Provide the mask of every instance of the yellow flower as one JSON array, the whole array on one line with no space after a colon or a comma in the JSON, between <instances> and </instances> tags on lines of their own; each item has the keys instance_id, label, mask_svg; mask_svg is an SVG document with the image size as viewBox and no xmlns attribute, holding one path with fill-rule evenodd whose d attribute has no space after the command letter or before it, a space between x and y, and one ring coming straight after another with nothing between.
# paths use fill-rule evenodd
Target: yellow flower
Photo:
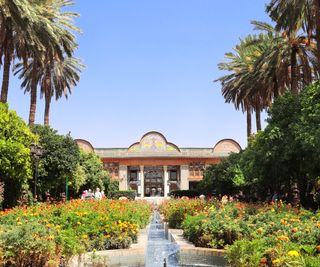
<instances>
[{"instance_id":1,"label":"yellow flower","mask_svg":"<svg viewBox=\"0 0 320 267\"><path fill-rule=\"evenodd\" d=\"M300 256L299 252L295 250L292 250L288 252L288 256L293 257L299 257Z\"/></svg>"},{"instance_id":2,"label":"yellow flower","mask_svg":"<svg viewBox=\"0 0 320 267\"><path fill-rule=\"evenodd\" d=\"M23 222L19 221L18 220L17 225L22 225L22 223Z\"/></svg>"},{"instance_id":3,"label":"yellow flower","mask_svg":"<svg viewBox=\"0 0 320 267\"><path fill-rule=\"evenodd\" d=\"M83 234L82 237L83 239L87 239L89 237L85 234Z\"/></svg>"},{"instance_id":4,"label":"yellow flower","mask_svg":"<svg viewBox=\"0 0 320 267\"><path fill-rule=\"evenodd\" d=\"M277 264L281 262L280 259L276 259L272 261L273 264Z\"/></svg>"},{"instance_id":5,"label":"yellow flower","mask_svg":"<svg viewBox=\"0 0 320 267\"><path fill-rule=\"evenodd\" d=\"M48 240L54 240L54 235L49 235Z\"/></svg>"}]
</instances>

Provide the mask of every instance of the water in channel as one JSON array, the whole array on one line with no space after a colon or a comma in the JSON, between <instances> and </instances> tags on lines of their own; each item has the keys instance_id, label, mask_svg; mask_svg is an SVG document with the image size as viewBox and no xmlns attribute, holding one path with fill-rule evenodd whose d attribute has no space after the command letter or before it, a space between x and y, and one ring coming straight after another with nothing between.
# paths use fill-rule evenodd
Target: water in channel
<instances>
[{"instance_id":1,"label":"water in channel","mask_svg":"<svg viewBox=\"0 0 320 267\"><path fill-rule=\"evenodd\" d=\"M161 221L161 218L159 212L155 210L153 214L152 221L150 225L148 237L146 258L145 265L147 267L171 267L178 266L177 253L179 250L179 246L169 241L166 235L165 231L164 226Z\"/></svg>"}]
</instances>

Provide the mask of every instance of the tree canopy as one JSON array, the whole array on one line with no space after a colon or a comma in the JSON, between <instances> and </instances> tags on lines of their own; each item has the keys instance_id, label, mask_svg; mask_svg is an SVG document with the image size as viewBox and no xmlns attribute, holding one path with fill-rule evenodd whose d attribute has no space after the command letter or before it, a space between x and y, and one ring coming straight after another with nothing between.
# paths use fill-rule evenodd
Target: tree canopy
<instances>
[{"instance_id":1,"label":"tree canopy","mask_svg":"<svg viewBox=\"0 0 320 267\"><path fill-rule=\"evenodd\" d=\"M30 156L30 146L32 142L36 142L37 138L31 131L24 121L19 117L17 116L16 112L9 109L7 104L0 103L0 181L4 183L5 186L4 191L4 207L15 205L18 200L22 190L27 188L27 181L32 178L32 166Z\"/></svg>"},{"instance_id":2,"label":"tree canopy","mask_svg":"<svg viewBox=\"0 0 320 267\"><path fill-rule=\"evenodd\" d=\"M299 189L301 204L307 207L313 206L312 200L320 177L320 84L320 81L306 87L299 96L294 96L291 92L287 92L281 97L277 98L269 111L268 120L268 124L264 130L252 137L247 148L238 155L232 155L228 158L217 165L208 168L205 173L205 177L200 187L205 188L209 191L215 190L220 194L233 194L240 191L246 192L247 196L257 193L261 200L265 200L268 194L272 194L277 193L283 195L287 201L293 201L295 189Z\"/></svg>"}]
</instances>

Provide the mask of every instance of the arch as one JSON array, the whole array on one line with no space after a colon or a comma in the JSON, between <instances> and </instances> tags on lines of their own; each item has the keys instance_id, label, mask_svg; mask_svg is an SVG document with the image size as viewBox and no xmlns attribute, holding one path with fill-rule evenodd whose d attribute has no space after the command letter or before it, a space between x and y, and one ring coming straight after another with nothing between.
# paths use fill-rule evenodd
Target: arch
<instances>
[{"instance_id":1,"label":"arch","mask_svg":"<svg viewBox=\"0 0 320 267\"><path fill-rule=\"evenodd\" d=\"M77 143L79 147L80 148L87 152L94 152L94 148L90 142L84 139L75 139L75 140Z\"/></svg>"},{"instance_id":2,"label":"arch","mask_svg":"<svg viewBox=\"0 0 320 267\"><path fill-rule=\"evenodd\" d=\"M163 134L159 132L155 131L150 131L145 134L141 137L140 141L132 144L128 149L129 152L139 152L141 151L146 152L150 151L151 152L180 152L180 151L179 147L172 143L167 141L167 140Z\"/></svg>"},{"instance_id":3,"label":"arch","mask_svg":"<svg viewBox=\"0 0 320 267\"><path fill-rule=\"evenodd\" d=\"M239 153L242 149L239 143L232 139L223 139L219 141L218 141L214 147L213 150L213 152L218 153Z\"/></svg>"}]
</instances>

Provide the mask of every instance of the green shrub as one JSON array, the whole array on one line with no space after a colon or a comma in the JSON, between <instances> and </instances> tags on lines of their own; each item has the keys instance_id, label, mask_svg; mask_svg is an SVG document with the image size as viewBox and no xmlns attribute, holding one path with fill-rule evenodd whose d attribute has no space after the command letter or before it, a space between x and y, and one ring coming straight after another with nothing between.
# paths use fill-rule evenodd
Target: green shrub
<instances>
[{"instance_id":1,"label":"green shrub","mask_svg":"<svg viewBox=\"0 0 320 267\"><path fill-rule=\"evenodd\" d=\"M201 194L198 191L194 190L174 190L169 193L169 197L170 196L177 198L180 198L184 196L187 197L192 198L197 197Z\"/></svg>"},{"instance_id":2,"label":"green shrub","mask_svg":"<svg viewBox=\"0 0 320 267\"><path fill-rule=\"evenodd\" d=\"M244 267L255 267L260 266L261 259L265 258L264 257L265 250L267 249L267 244L265 240L261 239L257 240L253 240L253 241L244 240L236 241L233 245L228 248L227 253L227 259L229 263L231 266Z\"/></svg>"},{"instance_id":3,"label":"green shrub","mask_svg":"<svg viewBox=\"0 0 320 267\"><path fill-rule=\"evenodd\" d=\"M172 228L181 228L183 222L187 215L194 215L198 212L202 211L203 209L207 209L214 204L203 200L197 199L187 200L189 199L172 199L169 201L163 202L160 206L160 210L161 212L164 216L165 220L169 223L169 227Z\"/></svg>"},{"instance_id":4,"label":"green shrub","mask_svg":"<svg viewBox=\"0 0 320 267\"><path fill-rule=\"evenodd\" d=\"M136 191L130 190L124 191L126 190L121 190L123 191L112 191L108 193L108 197L114 199L119 199L121 197L126 197L126 198L134 200L136 196Z\"/></svg>"},{"instance_id":5,"label":"green shrub","mask_svg":"<svg viewBox=\"0 0 320 267\"><path fill-rule=\"evenodd\" d=\"M4 248L4 253L3 258L5 262L9 262L15 266L44 266L50 260L59 259L59 255L56 254L56 247L54 239L55 237L55 233L49 230L43 225L37 222L30 222L28 223L20 223L16 226L11 227L1 235L0 240L1 247Z\"/></svg>"}]
</instances>

